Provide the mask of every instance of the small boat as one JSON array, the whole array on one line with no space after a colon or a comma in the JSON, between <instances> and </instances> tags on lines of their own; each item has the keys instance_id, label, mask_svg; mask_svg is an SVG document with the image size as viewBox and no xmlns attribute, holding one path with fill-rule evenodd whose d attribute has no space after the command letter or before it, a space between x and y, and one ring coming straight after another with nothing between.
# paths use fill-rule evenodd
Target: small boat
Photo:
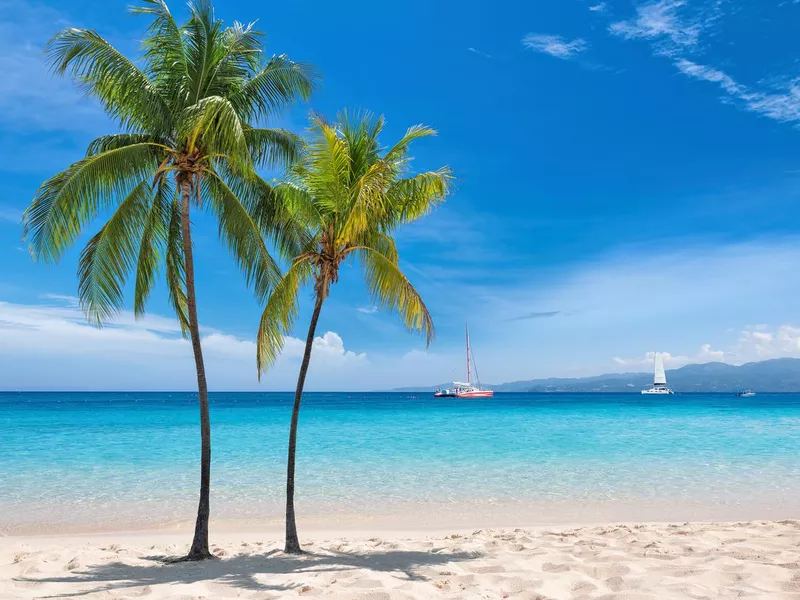
<instances>
[{"instance_id":1,"label":"small boat","mask_svg":"<svg viewBox=\"0 0 800 600\"><path fill-rule=\"evenodd\" d=\"M467 382L453 382L452 388L442 389L437 389L434 394L434 397L480 398L489 398L493 397L493 390L481 388L477 372L477 368L475 368L476 385L472 385L471 365L474 364L474 358L471 351L468 328L467 325L466 332L466 350Z\"/></svg>"},{"instance_id":2,"label":"small boat","mask_svg":"<svg viewBox=\"0 0 800 600\"><path fill-rule=\"evenodd\" d=\"M659 353L655 353L654 360L654 382L652 388L640 391L642 395L671 395L675 393L666 385L666 377L662 358Z\"/></svg>"},{"instance_id":3,"label":"small boat","mask_svg":"<svg viewBox=\"0 0 800 600\"><path fill-rule=\"evenodd\" d=\"M756 392L748 389L747 390L742 390L739 391L734 394L738 397L744 397L744 398L756 396Z\"/></svg>"}]
</instances>

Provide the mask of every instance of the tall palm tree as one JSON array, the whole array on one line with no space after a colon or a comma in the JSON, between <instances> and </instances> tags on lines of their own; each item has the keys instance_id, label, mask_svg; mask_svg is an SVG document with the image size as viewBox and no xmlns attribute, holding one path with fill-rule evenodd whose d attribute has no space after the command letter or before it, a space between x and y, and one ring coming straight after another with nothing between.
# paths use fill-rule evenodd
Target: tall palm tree
<instances>
[{"instance_id":1,"label":"tall palm tree","mask_svg":"<svg viewBox=\"0 0 800 600\"><path fill-rule=\"evenodd\" d=\"M163 0L145 0L131 11L152 18L140 61L131 61L93 30L64 29L47 44L46 53L53 70L60 75L69 74L86 93L96 99L122 131L93 140L85 156L42 184L24 216L24 234L34 259L55 262L89 223L102 212L114 211L82 251L79 263L79 296L87 318L99 326L120 310L128 275L135 270L134 305L136 316L141 316L163 263L170 300L185 336L191 340L197 375L201 431L201 487L194 537L187 559L210 559L208 539L211 452L208 395L196 306L190 208L211 212L218 220L219 232L260 299L265 300L270 288L280 280L280 272L259 230L265 226L280 249L288 251L297 240L291 216L282 206L264 200L268 185L257 175L256 168L292 162L298 154L298 138L287 131L262 127L264 121L293 100L310 96L316 79L310 69L283 56L264 58L261 35L250 25L223 26L207 0L189 5L189 19L179 27Z\"/></svg>"},{"instance_id":2,"label":"tall palm tree","mask_svg":"<svg viewBox=\"0 0 800 600\"><path fill-rule=\"evenodd\" d=\"M284 337L291 329L297 313L297 296L301 285L312 283L315 301L296 388L289 437L286 495L286 529L285 552L301 553L295 518L294 490L297 429L303 389L320 312L332 285L337 282L341 265L349 259L355 259L363 269L369 290L375 302L398 312L407 328L424 332L429 344L434 334L431 315L417 292L399 268L397 249L392 234L396 227L426 214L447 195L451 175L448 167L417 174L410 174L408 152L411 141L437 133L424 125L410 128L398 143L386 151L377 140L385 121L364 113L352 118L343 112L337 123L329 123L317 116L312 117L311 138L305 145L302 158L290 170L288 178L273 190L307 223L309 238L271 294L263 312L258 333L257 360L259 374L273 363L282 348Z\"/></svg>"}]
</instances>

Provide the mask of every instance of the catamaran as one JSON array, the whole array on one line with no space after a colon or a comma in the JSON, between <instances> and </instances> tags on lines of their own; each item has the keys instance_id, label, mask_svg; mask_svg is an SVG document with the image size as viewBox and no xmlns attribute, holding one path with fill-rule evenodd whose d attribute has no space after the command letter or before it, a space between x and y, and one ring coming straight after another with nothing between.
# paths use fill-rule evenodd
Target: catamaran
<instances>
[{"instance_id":1,"label":"catamaran","mask_svg":"<svg viewBox=\"0 0 800 600\"><path fill-rule=\"evenodd\" d=\"M468 326L466 327L466 350L467 382L453 382L453 387L446 389L437 389L434 394L435 397L481 398L486 398L493 397L493 391L488 389L481 388L476 366L475 371L475 375L477 386L472 384L471 365L474 364L474 357L472 356L469 337Z\"/></svg>"},{"instance_id":2,"label":"catamaran","mask_svg":"<svg viewBox=\"0 0 800 600\"><path fill-rule=\"evenodd\" d=\"M655 353L654 360L654 380L652 388L641 391L641 394L646 395L652 394L661 395L671 395L674 393L666 384L666 377L662 358L659 353Z\"/></svg>"}]
</instances>

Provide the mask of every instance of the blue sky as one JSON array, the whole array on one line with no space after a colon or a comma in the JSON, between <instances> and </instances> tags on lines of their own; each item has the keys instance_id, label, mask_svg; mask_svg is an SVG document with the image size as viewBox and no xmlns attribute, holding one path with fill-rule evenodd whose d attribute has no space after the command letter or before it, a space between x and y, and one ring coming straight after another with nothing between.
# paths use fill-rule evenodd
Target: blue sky
<instances>
[{"instance_id":1,"label":"blue sky","mask_svg":"<svg viewBox=\"0 0 800 600\"><path fill-rule=\"evenodd\" d=\"M649 2L568 0L533 2L278 3L228 0L217 9L225 20L257 21L268 37L268 51L315 64L324 77L322 88L306 106L296 106L275 124L302 131L309 108L331 115L341 108L364 108L386 115L385 143L390 143L410 125L422 122L439 129L440 137L419 143L414 152L419 170L449 164L458 177L455 192L435 215L406 228L398 237L404 268L433 311L438 337L427 352L422 338L405 332L393 315L373 310L356 270L347 270L324 309L309 383L311 389L371 389L442 382L463 377L463 325L468 318L482 380L489 382L646 369L648 351L669 352L667 367L712 360L736 363L778 356L800 356L798 307L800 243L795 207L800 199L800 69L796 31L800 5L793 1L694 0ZM114 128L91 101L83 99L69 82L52 79L42 64L41 48L48 37L64 26L93 27L130 55L135 55L147 20L126 14L126 2L88 1L77 4L0 0L0 141L4 147L0 201L0 389L191 389L194 378L189 347L177 337L162 290L153 298L148 319L137 323L126 312L115 325L98 331L85 324L74 302L78 247L55 266L35 265L21 246L19 218L40 182L82 155L89 139ZM293 339L273 372L256 383L252 342L260 310L206 218L196 219L199 303L212 389L289 389L296 378L299 341ZM306 293L295 337L304 338L310 302ZM183 4L172 2L173 13L183 15Z\"/></svg>"}]
</instances>

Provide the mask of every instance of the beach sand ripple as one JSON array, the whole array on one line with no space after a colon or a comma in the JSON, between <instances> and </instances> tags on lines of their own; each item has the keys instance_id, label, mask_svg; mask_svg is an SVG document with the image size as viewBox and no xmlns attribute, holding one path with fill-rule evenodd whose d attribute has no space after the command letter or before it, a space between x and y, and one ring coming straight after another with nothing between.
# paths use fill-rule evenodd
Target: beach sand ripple
<instances>
[{"instance_id":1,"label":"beach sand ripple","mask_svg":"<svg viewBox=\"0 0 800 600\"><path fill-rule=\"evenodd\" d=\"M177 535L155 534L120 535L112 544L110 533L102 538L79 536L58 538L4 537L0 554L0 599L66 598L108 599L225 599L330 598L342 600L382 600L508 598L519 600L599 600L740 598L800 600L800 521L720 524L640 525L607 525L555 530L548 529L482 530L413 539L395 534L382 537L315 537L304 556L284 556L279 540L252 536L221 536L213 546L219 560L196 563L164 564L164 559L183 550Z\"/></svg>"}]
</instances>

